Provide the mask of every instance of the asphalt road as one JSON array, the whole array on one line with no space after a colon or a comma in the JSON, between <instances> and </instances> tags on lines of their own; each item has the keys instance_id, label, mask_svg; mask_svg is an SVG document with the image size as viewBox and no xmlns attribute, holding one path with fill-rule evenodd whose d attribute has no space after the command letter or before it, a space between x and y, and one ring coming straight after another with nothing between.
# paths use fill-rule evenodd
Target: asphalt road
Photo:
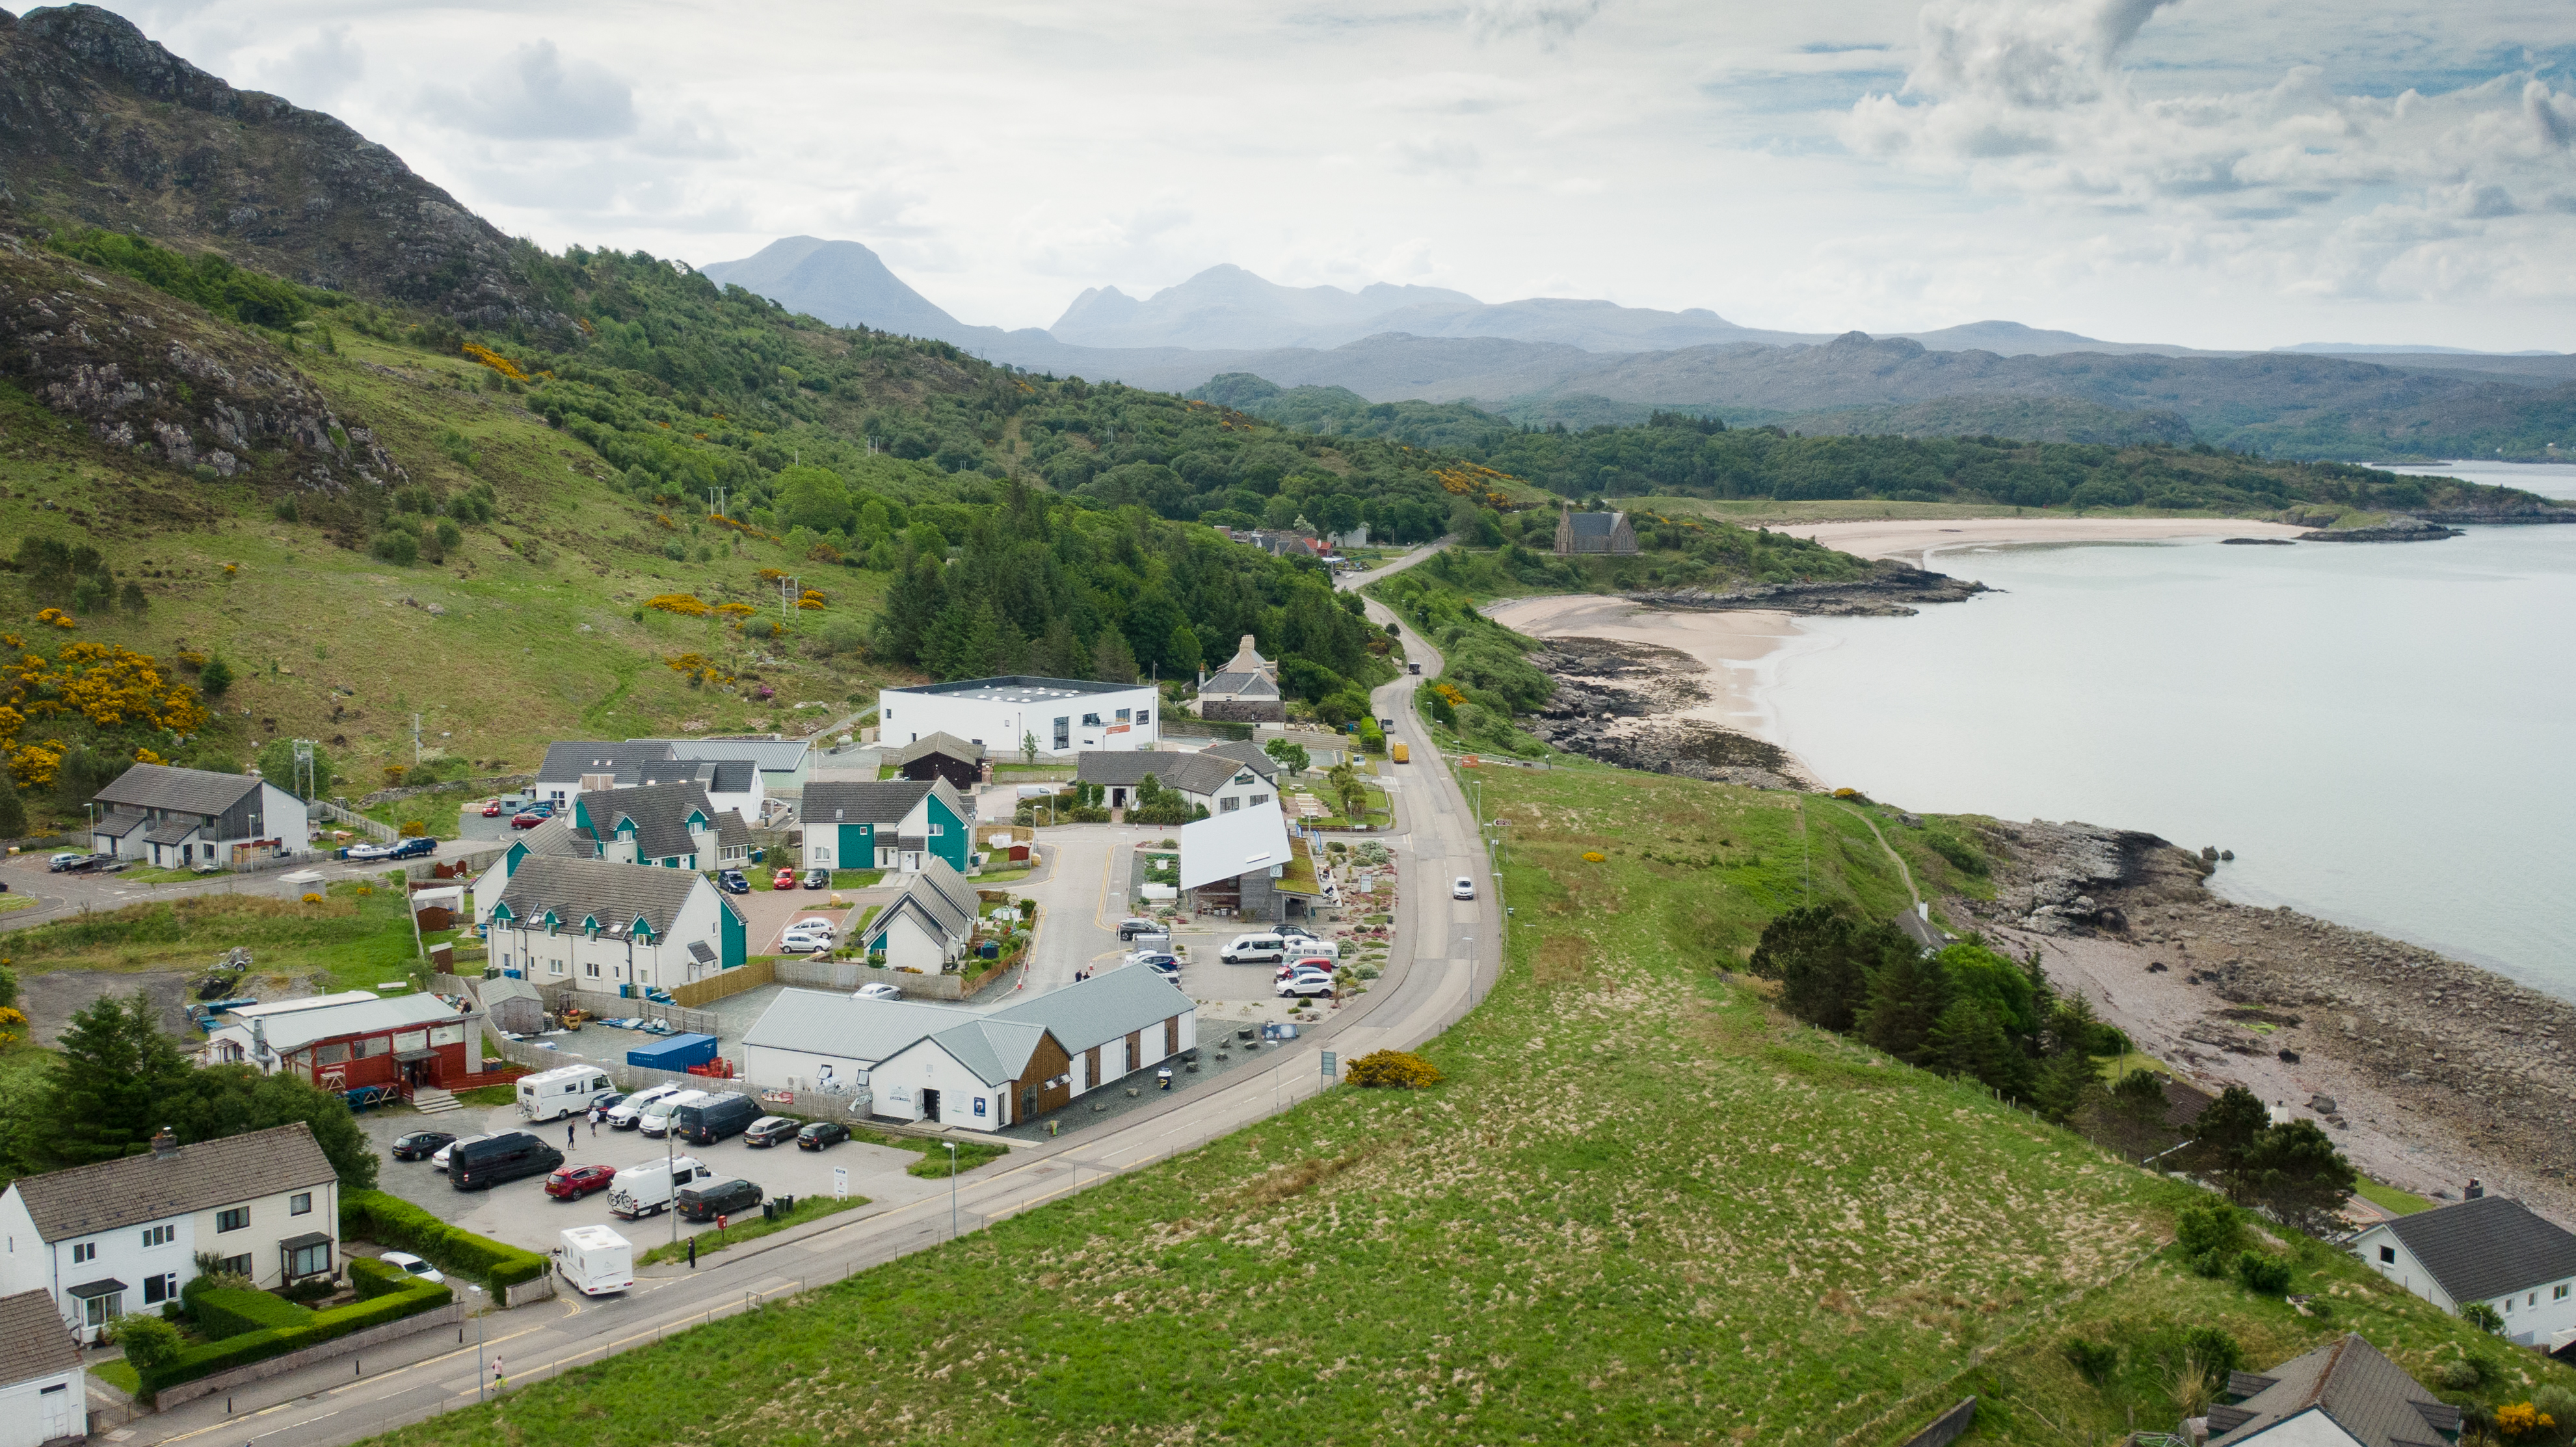
<instances>
[{"instance_id":1,"label":"asphalt road","mask_svg":"<svg viewBox=\"0 0 2576 1447\"><path fill-rule=\"evenodd\" d=\"M1407 629L1400 640L1424 670L1376 690L1374 702L1412 751L1397 793L1399 831L1388 838L1405 878L1388 970L1371 992L1280 1049L1259 1069L1243 1068L1094 1128L1025 1148L942 1191L901 1203L879 1203L703 1259L697 1270L650 1267L624 1297L552 1301L477 1318L458 1333L434 1332L137 1419L121 1441L333 1447L471 1403L490 1382L494 1357L513 1387L924 1249L1125 1171L1144 1167L1252 1124L1328 1088L1319 1061L1327 1049L1347 1059L1378 1049L1411 1047L1443 1031L1484 996L1499 969L1499 904L1472 814L1411 706L1414 690L1440 670L1439 654ZM1477 880L1477 901L1453 902L1445 883L1461 874ZM1428 557L1429 548L1379 570L1342 579L1353 587ZM1372 602L1369 613L1379 622L1401 622Z\"/></svg>"}]
</instances>

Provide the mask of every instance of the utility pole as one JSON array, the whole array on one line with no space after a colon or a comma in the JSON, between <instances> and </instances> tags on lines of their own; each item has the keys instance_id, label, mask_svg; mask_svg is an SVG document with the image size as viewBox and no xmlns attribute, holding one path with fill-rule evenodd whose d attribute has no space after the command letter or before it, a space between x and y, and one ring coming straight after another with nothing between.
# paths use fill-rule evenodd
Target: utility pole
<instances>
[{"instance_id":1,"label":"utility pole","mask_svg":"<svg viewBox=\"0 0 2576 1447\"><path fill-rule=\"evenodd\" d=\"M414 752L414 768L418 767L421 761L421 739L422 715L416 711L412 716L412 740Z\"/></svg>"},{"instance_id":2,"label":"utility pole","mask_svg":"<svg viewBox=\"0 0 2576 1447\"><path fill-rule=\"evenodd\" d=\"M950 1156L952 1191L952 1221L951 1240L955 1239L958 1233L958 1147L955 1141L943 1142Z\"/></svg>"}]
</instances>

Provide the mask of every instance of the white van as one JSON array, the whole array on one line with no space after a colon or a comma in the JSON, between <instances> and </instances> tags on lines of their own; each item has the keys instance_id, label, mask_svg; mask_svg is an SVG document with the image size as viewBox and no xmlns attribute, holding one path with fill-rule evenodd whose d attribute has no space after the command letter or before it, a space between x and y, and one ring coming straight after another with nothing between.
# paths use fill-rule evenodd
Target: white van
<instances>
[{"instance_id":1,"label":"white van","mask_svg":"<svg viewBox=\"0 0 2576 1447\"><path fill-rule=\"evenodd\" d=\"M610 1076L595 1066L567 1066L520 1078L517 1084L517 1108L522 1117L531 1122L544 1122L587 1113L597 1099L616 1091Z\"/></svg>"},{"instance_id":2,"label":"white van","mask_svg":"<svg viewBox=\"0 0 2576 1447\"><path fill-rule=\"evenodd\" d=\"M609 1206L613 1214L630 1220L669 1209L680 1187L711 1176L711 1172L693 1156L682 1155L671 1159L654 1161L618 1170L610 1183Z\"/></svg>"},{"instance_id":3,"label":"white van","mask_svg":"<svg viewBox=\"0 0 2576 1447\"><path fill-rule=\"evenodd\" d=\"M1338 961L1341 957L1341 948L1338 941L1311 937L1283 937L1289 959L1321 958Z\"/></svg>"},{"instance_id":4,"label":"white van","mask_svg":"<svg viewBox=\"0 0 2576 1447\"><path fill-rule=\"evenodd\" d=\"M634 1286L632 1244L611 1229L598 1224L563 1229L555 1253L557 1269L571 1287L588 1296L624 1291Z\"/></svg>"},{"instance_id":5,"label":"white van","mask_svg":"<svg viewBox=\"0 0 2576 1447\"><path fill-rule=\"evenodd\" d=\"M680 1093L685 1088L663 1083L632 1094L607 1112L607 1122L613 1129L622 1130L636 1129L645 1110L656 1102Z\"/></svg>"},{"instance_id":6,"label":"white van","mask_svg":"<svg viewBox=\"0 0 2576 1447\"><path fill-rule=\"evenodd\" d=\"M1224 948L1220 956L1222 962L1230 964L1247 963L1277 963L1288 954L1289 942L1275 934L1258 933L1238 935Z\"/></svg>"},{"instance_id":7,"label":"white van","mask_svg":"<svg viewBox=\"0 0 2576 1447\"><path fill-rule=\"evenodd\" d=\"M661 1138L666 1134L674 1111L681 1106L700 1104L713 1098L710 1092L685 1089L648 1104L638 1117L638 1126L642 1134L649 1138Z\"/></svg>"}]
</instances>

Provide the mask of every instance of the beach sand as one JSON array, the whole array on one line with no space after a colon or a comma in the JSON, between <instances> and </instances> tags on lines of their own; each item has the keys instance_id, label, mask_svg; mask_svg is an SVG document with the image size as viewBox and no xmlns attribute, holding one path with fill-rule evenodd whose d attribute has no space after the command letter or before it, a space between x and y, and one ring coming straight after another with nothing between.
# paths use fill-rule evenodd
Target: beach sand
<instances>
[{"instance_id":1,"label":"beach sand","mask_svg":"<svg viewBox=\"0 0 2576 1447\"><path fill-rule=\"evenodd\" d=\"M1901 559L1932 569L1929 556L1948 549L1979 545L2146 541L2212 537L2294 537L2305 529L2285 524L2218 518L2134 518L2000 517L1985 519L1926 519L1830 522L1791 525L1774 530L1817 541L1860 557Z\"/></svg>"},{"instance_id":2,"label":"beach sand","mask_svg":"<svg viewBox=\"0 0 2576 1447\"><path fill-rule=\"evenodd\" d=\"M1831 640L1799 629L1792 614L1774 611L1679 613L1650 610L1616 597L1575 595L1513 600L1487 608L1488 615L1512 630L1540 639L1601 638L1673 649L1695 659L1707 672L1697 680L1709 694L1706 702L1676 712L1675 717L1699 719L1776 743L1778 734L1764 698L1782 660L1801 650L1830 645Z\"/></svg>"}]
</instances>

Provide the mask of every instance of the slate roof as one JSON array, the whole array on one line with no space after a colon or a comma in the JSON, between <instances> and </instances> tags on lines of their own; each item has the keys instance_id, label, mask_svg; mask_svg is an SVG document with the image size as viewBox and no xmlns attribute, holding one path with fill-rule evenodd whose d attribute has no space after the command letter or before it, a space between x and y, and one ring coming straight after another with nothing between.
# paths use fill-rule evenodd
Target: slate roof
<instances>
[{"instance_id":1,"label":"slate roof","mask_svg":"<svg viewBox=\"0 0 2576 1447\"><path fill-rule=\"evenodd\" d=\"M2546 1220L2511 1198L2491 1195L2393 1219L2385 1224L2457 1303L2489 1300L2536 1286L2576 1279L2576 1235Z\"/></svg>"},{"instance_id":2,"label":"slate roof","mask_svg":"<svg viewBox=\"0 0 2576 1447\"><path fill-rule=\"evenodd\" d=\"M669 742L662 740L642 740L620 743L597 741L569 741L550 744L536 777L541 783L576 782L586 773L615 773L630 764L675 760L678 756Z\"/></svg>"},{"instance_id":3,"label":"slate roof","mask_svg":"<svg viewBox=\"0 0 2576 1447\"><path fill-rule=\"evenodd\" d=\"M933 754L972 763L981 763L987 755L983 745L940 731L934 731L898 751L890 761L898 767Z\"/></svg>"},{"instance_id":4,"label":"slate roof","mask_svg":"<svg viewBox=\"0 0 2576 1447\"><path fill-rule=\"evenodd\" d=\"M628 743L660 743L666 745L677 759L746 759L764 772L791 772L803 766L810 751L810 744L802 739L709 737L700 739L632 740Z\"/></svg>"},{"instance_id":5,"label":"slate roof","mask_svg":"<svg viewBox=\"0 0 2576 1447\"><path fill-rule=\"evenodd\" d=\"M694 782L675 782L591 792L576 798L572 812L589 820L593 837L602 849L614 838L622 821L633 823L640 857L655 860L694 854L700 846L687 829L688 814L694 809L720 831L723 818L732 817L739 826L738 812L728 810L720 817L703 786Z\"/></svg>"},{"instance_id":6,"label":"slate roof","mask_svg":"<svg viewBox=\"0 0 2576 1447\"><path fill-rule=\"evenodd\" d=\"M1161 785L1197 795L1211 795L1231 781L1246 765L1235 759L1204 752L1132 751L1083 751L1077 754L1077 781L1107 787L1136 787L1148 775L1154 776Z\"/></svg>"},{"instance_id":7,"label":"slate roof","mask_svg":"<svg viewBox=\"0 0 2576 1447\"><path fill-rule=\"evenodd\" d=\"M862 938L868 942L881 937L892 920L905 913L915 914L934 933L954 946L972 936L978 913L978 903L971 889L965 890L962 903L957 891L934 879L934 873L943 873L963 884L963 877L934 856L925 861L925 869L908 883L903 891L871 920Z\"/></svg>"},{"instance_id":8,"label":"slate roof","mask_svg":"<svg viewBox=\"0 0 2576 1447\"><path fill-rule=\"evenodd\" d=\"M42 1241L57 1242L241 1202L297 1187L336 1182L336 1175L305 1123L296 1123L180 1146L166 1159L151 1153L20 1178L10 1187L20 1195ZM53 1321L53 1331L62 1335L60 1320Z\"/></svg>"},{"instance_id":9,"label":"slate roof","mask_svg":"<svg viewBox=\"0 0 2576 1447\"><path fill-rule=\"evenodd\" d=\"M144 837L146 843L158 845L175 845L193 838L204 827L195 816L166 820L147 831Z\"/></svg>"},{"instance_id":10,"label":"slate roof","mask_svg":"<svg viewBox=\"0 0 2576 1447\"><path fill-rule=\"evenodd\" d=\"M1204 756L1228 758L1251 767L1265 779L1275 780L1281 772L1281 764L1257 745L1248 741L1230 741L1204 748L1199 752Z\"/></svg>"},{"instance_id":11,"label":"slate roof","mask_svg":"<svg viewBox=\"0 0 2576 1447\"><path fill-rule=\"evenodd\" d=\"M83 1368L80 1345L68 1332L54 1301L40 1288L0 1298L0 1368L0 1382L12 1385Z\"/></svg>"},{"instance_id":12,"label":"slate roof","mask_svg":"<svg viewBox=\"0 0 2576 1447\"><path fill-rule=\"evenodd\" d=\"M967 812L946 780L899 780L809 783L805 786L799 812L801 820L808 825L836 823L871 823L883 826L898 825L923 797L935 791L944 791L951 806L963 818Z\"/></svg>"},{"instance_id":13,"label":"slate roof","mask_svg":"<svg viewBox=\"0 0 2576 1447\"><path fill-rule=\"evenodd\" d=\"M374 992L354 990L327 995L284 1000L236 1008L217 1017L216 1029L236 1025L248 1031L257 1020L259 1037L281 1054L300 1049L316 1041L451 1021L461 1018L460 1012L433 994L378 995Z\"/></svg>"},{"instance_id":14,"label":"slate roof","mask_svg":"<svg viewBox=\"0 0 2576 1447\"><path fill-rule=\"evenodd\" d=\"M94 835L121 839L149 823L149 815L110 811L103 814L91 824L89 832Z\"/></svg>"},{"instance_id":15,"label":"slate roof","mask_svg":"<svg viewBox=\"0 0 2576 1447\"><path fill-rule=\"evenodd\" d=\"M558 813L523 833L518 842L525 846L531 856L546 856L588 858L596 858L596 842L574 828L570 811Z\"/></svg>"},{"instance_id":16,"label":"slate roof","mask_svg":"<svg viewBox=\"0 0 2576 1447\"><path fill-rule=\"evenodd\" d=\"M1160 1026L1164 1020L1196 1011L1192 999L1158 972L1141 964L1113 969L988 1014L987 1019L1044 1026L1069 1052L1077 1053L1135 1032Z\"/></svg>"},{"instance_id":17,"label":"slate roof","mask_svg":"<svg viewBox=\"0 0 2576 1447\"><path fill-rule=\"evenodd\" d=\"M97 802L204 816L221 815L262 784L258 776L230 774L150 764L136 764L92 797Z\"/></svg>"},{"instance_id":18,"label":"slate roof","mask_svg":"<svg viewBox=\"0 0 2576 1447\"><path fill-rule=\"evenodd\" d=\"M2443 1404L2359 1335L2351 1334L2260 1374L2231 1373L2228 1393L2243 1400L2210 1408L2210 1447L2244 1442L2312 1409L2322 1412L2363 1447L2447 1447L2446 1433L2457 1433L2461 1420L2459 1409Z\"/></svg>"},{"instance_id":19,"label":"slate roof","mask_svg":"<svg viewBox=\"0 0 2576 1447\"><path fill-rule=\"evenodd\" d=\"M1579 539L1588 538L1609 539L1625 514L1614 511L1596 512L1569 512L1564 515L1571 528L1572 535Z\"/></svg>"},{"instance_id":20,"label":"slate roof","mask_svg":"<svg viewBox=\"0 0 2576 1447\"><path fill-rule=\"evenodd\" d=\"M1258 673L1225 672L1211 676L1198 690L1201 698L1232 699L1276 699L1282 697L1278 685L1265 675Z\"/></svg>"},{"instance_id":21,"label":"slate roof","mask_svg":"<svg viewBox=\"0 0 2576 1447\"><path fill-rule=\"evenodd\" d=\"M640 917L656 938L666 938L696 888L713 888L695 871L590 859L533 856L523 861L506 884L498 904L507 906L513 919L536 928L551 909L563 931L579 931L585 918L596 918L604 935L622 937Z\"/></svg>"}]
</instances>

